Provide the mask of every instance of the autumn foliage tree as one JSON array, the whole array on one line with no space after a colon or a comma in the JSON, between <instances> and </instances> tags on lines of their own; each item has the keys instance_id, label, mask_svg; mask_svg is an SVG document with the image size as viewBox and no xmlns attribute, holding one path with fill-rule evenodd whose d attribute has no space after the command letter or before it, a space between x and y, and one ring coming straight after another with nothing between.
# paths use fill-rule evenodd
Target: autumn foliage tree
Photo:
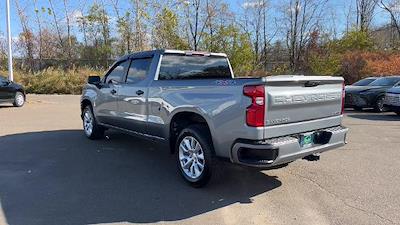
<instances>
[{"instance_id":1,"label":"autumn foliage tree","mask_svg":"<svg viewBox=\"0 0 400 225\"><path fill-rule=\"evenodd\" d=\"M362 56L367 63L366 68L365 66L364 72L370 74L377 76L392 75L400 75L400 54L398 53L390 53L379 52L375 53L364 53Z\"/></svg>"}]
</instances>

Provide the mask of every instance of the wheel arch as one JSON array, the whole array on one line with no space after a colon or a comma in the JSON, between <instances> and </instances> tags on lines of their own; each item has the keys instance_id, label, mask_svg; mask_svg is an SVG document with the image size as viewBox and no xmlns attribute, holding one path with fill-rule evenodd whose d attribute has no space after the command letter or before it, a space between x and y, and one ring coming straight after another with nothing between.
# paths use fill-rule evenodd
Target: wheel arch
<instances>
[{"instance_id":1,"label":"wheel arch","mask_svg":"<svg viewBox=\"0 0 400 225\"><path fill-rule=\"evenodd\" d=\"M213 143L212 134L209 124L209 123L206 118L199 113L198 112L188 111L182 111L175 113L171 118L169 125L169 145L171 154L175 153L175 147L176 141L180 132L185 128L191 125L197 124L205 126L207 128L208 134L211 139L211 143ZM213 149L214 153L216 152Z\"/></svg>"},{"instance_id":2,"label":"wheel arch","mask_svg":"<svg viewBox=\"0 0 400 225\"><path fill-rule=\"evenodd\" d=\"M24 98L26 98L26 94L24 90L21 88L19 88L15 90L15 93L19 92L23 94Z\"/></svg>"},{"instance_id":3,"label":"wheel arch","mask_svg":"<svg viewBox=\"0 0 400 225\"><path fill-rule=\"evenodd\" d=\"M93 106L91 101L88 99L83 99L81 102L81 118L83 115L83 110L84 110L86 106L90 106L92 109L93 111Z\"/></svg>"}]
</instances>

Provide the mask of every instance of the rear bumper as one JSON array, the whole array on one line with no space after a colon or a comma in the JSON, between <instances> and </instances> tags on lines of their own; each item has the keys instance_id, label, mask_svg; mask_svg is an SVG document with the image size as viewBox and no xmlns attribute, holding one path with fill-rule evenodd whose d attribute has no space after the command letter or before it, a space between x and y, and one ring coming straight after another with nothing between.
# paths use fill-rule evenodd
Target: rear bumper
<instances>
[{"instance_id":1,"label":"rear bumper","mask_svg":"<svg viewBox=\"0 0 400 225\"><path fill-rule=\"evenodd\" d=\"M343 146L346 142L346 135L348 131L348 128L339 126L313 131L317 134L314 139L316 144L306 148L302 148L299 142L299 134L295 134L282 137L269 139L260 141L238 140L233 146L231 152L231 162L239 164L254 167L267 168L290 162L312 154L319 153Z\"/></svg>"}]
</instances>

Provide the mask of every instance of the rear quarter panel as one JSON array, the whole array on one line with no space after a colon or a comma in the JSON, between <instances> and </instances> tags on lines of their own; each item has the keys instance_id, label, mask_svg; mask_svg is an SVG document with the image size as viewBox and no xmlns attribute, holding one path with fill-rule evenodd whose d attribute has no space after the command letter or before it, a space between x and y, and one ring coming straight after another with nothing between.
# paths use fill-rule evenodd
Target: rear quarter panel
<instances>
[{"instance_id":1,"label":"rear quarter panel","mask_svg":"<svg viewBox=\"0 0 400 225\"><path fill-rule=\"evenodd\" d=\"M248 127L245 121L246 114L245 109L251 102L249 98L243 96L243 85L246 83L258 82L261 80L255 79L242 79L220 80L211 79L209 80L157 80L153 81L149 88L148 103L149 111L149 133L168 139L171 121L174 115L181 112L193 112L202 116L208 123L213 140L215 150L218 156L226 157L230 157L230 150L233 143L238 137L242 138L263 139L263 129Z\"/></svg>"}]
</instances>

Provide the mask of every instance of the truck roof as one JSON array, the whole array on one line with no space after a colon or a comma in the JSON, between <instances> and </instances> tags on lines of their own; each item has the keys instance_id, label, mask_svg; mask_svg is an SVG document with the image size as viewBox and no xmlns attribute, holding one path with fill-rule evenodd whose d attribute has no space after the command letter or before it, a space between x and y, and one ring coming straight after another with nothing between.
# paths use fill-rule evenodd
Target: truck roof
<instances>
[{"instance_id":1,"label":"truck roof","mask_svg":"<svg viewBox=\"0 0 400 225\"><path fill-rule=\"evenodd\" d=\"M154 49L156 50L152 50L137 52L131 53L123 56L119 58L118 59L117 61L125 60L125 59L133 57L149 57L153 56L157 54L163 54L167 53L172 54L194 55L214 56L221 57L226 57L228 56L224 53L218 53L199 51L184 50L166 49Z\"/></svg>"}]
</instances>

